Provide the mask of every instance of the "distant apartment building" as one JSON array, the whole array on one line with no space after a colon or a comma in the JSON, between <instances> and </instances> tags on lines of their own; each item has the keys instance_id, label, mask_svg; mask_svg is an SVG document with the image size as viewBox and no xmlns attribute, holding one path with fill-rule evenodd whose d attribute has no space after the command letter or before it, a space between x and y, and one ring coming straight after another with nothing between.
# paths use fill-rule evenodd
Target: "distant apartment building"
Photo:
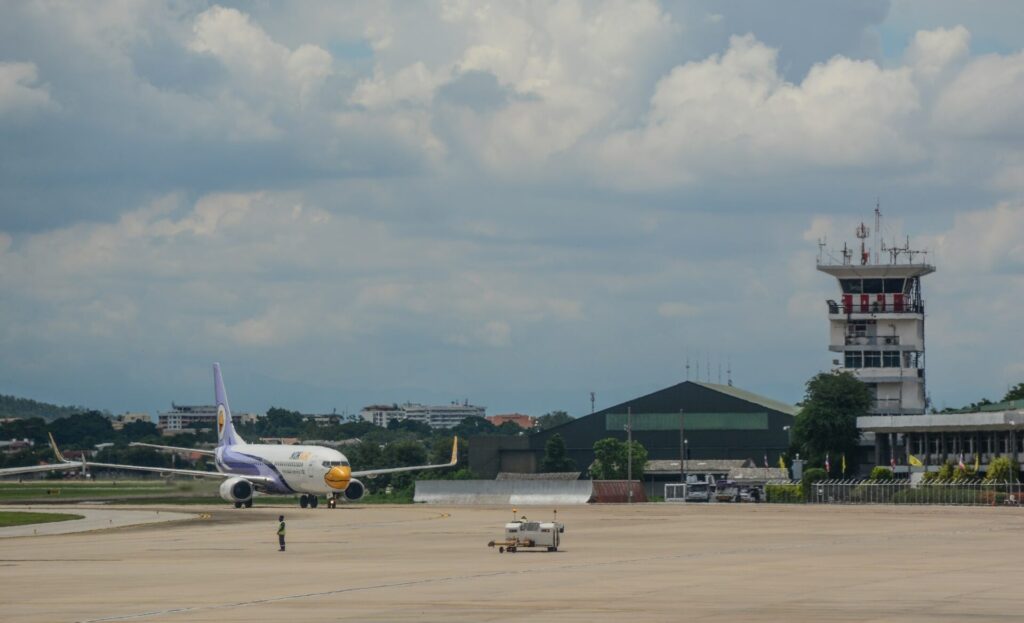
<instances>
[{"instance_id":1,"label":"distant apartment building","mask_svg":"<svg viewBox=\"0 0 1024 623\"><path fill-rule=\"evenodd\" d=\"M507 422L511 422L526 430L531 430L535 428L537 423L537 418L523 414L513 413L511 414L503 414L485 417L487 420L497 427Z\"/></svg>"},{"instance_id":2,"label":"distant apartment building","mask_svg":"<svg viewBox=\"0 0 1024 623\"><path fill-rule=\"evenodd\" d=\"M157 427L166 435L170 435L198 430L212 430L216 427L217 409L216 405L178 405L172 402L172 410L159 413ZM259 417L255 414L245 413L232 413L232 421L236 426L255 423Z\"/></svg>"},{"instance_id":3,"label":"distant apartment building","mask_svg":"<svg viewBox=\"0 0 1024 623\"><path fill-rule=\"evenodd\" d=\"M407 403L400 405L371 405L363 408L360 413L361 419L386 428L391 421L402 421L406 420L420 422L436 429L446 429L454 427L468 417L485 417L486 408L465 403L453 403L446 405L436 405L432 406L415 403Z\"/></svg>"}]
</instances>

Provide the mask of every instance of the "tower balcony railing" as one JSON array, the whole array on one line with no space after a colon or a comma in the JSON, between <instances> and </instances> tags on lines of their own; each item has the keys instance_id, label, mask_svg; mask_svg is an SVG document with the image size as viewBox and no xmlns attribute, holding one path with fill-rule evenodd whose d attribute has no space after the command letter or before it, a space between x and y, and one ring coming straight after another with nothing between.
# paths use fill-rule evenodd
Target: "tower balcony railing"
<instances>
[{"instance_id":1,"label":"tower balcony railing","mask_svg":"<svg viewBox=\"0 0 1024 623\"><path fill-rule=\"evenodd\" d=\"M896 346L900 345L900 336L896 335L869 336L846 335L844 341L845 345L863 346Z\"/></svg>"},{"instance_id":2,"label":"tower balcony railing","mask_svg":"<svg viewBox=\"0 0 1024 623\"><path fill-rule=\"evenodd\" d=\"M831 299L826 301L830 314L872 314L876 313L901 314L924 314L924 303L918 304L905 302L899 303L876 301L867 302L855 301L845 304Z\"/></svg>"}]
</instances>

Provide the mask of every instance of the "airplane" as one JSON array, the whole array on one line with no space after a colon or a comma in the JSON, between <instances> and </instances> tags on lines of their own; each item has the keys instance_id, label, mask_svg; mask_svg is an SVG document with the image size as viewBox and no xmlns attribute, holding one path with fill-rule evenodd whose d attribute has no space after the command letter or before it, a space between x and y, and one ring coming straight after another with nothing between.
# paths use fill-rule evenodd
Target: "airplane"
<instances>
[{"instance_id":1,"label":"airplane","mask_svg":"<svg viewBox=\"0 0 1024 623\"><path fill-rule=\"evenodd\" d=\"M186 453L196 453L214 457L217 472L209 471L102 463L85 460L72 462L63 456L50 434L50 442L59 463L0 470L0 476L57 469L61 470L90 467L142 471L220 479L219 496L237 508L252 507L254 492L273 494L300 494L299 506L317 508L321 494L327 496L328 508L335 508L339 500L356 501L363 497L367 488L358 478L393 473L444 468L457 465L458 437L454 438L450 463L353 471L347 458L339 451L321 446L303 445L247 444L235 431L219 364L214 362L213 366L217 415L218 444L214 451L138 443L133 445Z\"/></svg>"}]
</instances>

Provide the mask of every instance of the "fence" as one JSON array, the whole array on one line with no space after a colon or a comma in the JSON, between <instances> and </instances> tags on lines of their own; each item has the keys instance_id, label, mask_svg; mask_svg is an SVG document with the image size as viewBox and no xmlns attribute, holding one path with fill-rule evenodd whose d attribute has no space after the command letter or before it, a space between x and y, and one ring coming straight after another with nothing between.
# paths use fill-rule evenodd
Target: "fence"
<instances>
[{"instance_id":1,"label":"fence","mask_svg":"<svg viewBox=\"0 0 1024 623\"><path fill-rule=\"evenodd\" d=\"M913 484L906 480L822 480L810 484L805 502L813 504L911 504L934 505L970 505L981 506L1004 505L1020 506L1024 500L1024 483L994 483L981 480L964 480L932 481ZM793 483L777 483L799 485L798 481Z\"/></svg>"}]
</instances>

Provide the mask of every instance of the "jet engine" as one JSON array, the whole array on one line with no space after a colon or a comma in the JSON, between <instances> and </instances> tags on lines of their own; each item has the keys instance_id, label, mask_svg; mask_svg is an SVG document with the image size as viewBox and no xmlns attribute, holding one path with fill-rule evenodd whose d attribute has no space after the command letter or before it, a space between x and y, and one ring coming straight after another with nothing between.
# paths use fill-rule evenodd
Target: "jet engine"
<instances>
[{"instance_id":1,"label":"jet engine","mask_svg":"<svg viewBox=\"0 0 1024 623\"><path fill-rule=\"evenodd\" d=\"M344 491L345 498L349 501L357 501L364 496L366 488L358 479L352 479Z\"/></svg>"},{"instance_id":2,"label":"jet engine","mask_svg":"<svg viewBox=\"0 0 1024 623\"><path fill-rule=\"evenodd\" d=\"M242 503L247 502L253 497L253 486L249 481L241 477L235 477L224 480L221 484L219 490L219 494L225 501L237 503Z\"/></svg>"}]
</instances>

